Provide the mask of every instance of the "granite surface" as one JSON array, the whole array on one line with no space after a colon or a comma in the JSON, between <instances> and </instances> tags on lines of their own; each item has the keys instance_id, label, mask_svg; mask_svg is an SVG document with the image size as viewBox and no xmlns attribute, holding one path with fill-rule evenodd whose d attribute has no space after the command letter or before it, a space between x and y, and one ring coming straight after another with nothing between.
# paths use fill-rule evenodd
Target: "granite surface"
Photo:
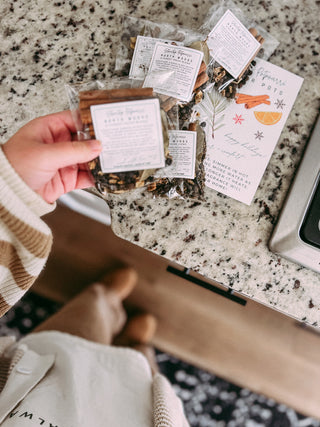
<instances>
[{"instance_id":1,"label":"granite surface","mask_svg":"<svg viewBox=\"0 0 320 427\"><path fill-rule=\"evenodd\" d=\"M217 281L261 302L314 325L320 325L320 275L280 258L268 251L267 244L320 106L319 25L320 2L316 0L251 0L234 2L279 40L280 44L270 61L304 78L304 83L251 206L247 206L212 190L207 190L203 202L184 200L153 200L148 196L140 197L135 193L110 198L113 229L117 235ZM62 0L49 2L45 0L8 0L0 4L0 136L2 143L22 125L34 117L68 108L64 83L110 78L113 71L116 51L121 35L121 17L125 14L197 29L202 24L213 1L203 0L184 1L118 0Z\"/></svg>"}]
</instances>

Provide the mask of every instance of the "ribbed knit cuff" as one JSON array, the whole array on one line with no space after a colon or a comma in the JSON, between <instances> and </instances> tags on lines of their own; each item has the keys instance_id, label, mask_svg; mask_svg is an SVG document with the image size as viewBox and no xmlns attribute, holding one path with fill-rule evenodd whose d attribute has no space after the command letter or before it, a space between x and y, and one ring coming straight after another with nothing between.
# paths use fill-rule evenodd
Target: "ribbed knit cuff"
<instances>
[{"instance_id":1,"label":"ribbed knit cuff","mask_svg":"<svg viewBox=\"0 0 320 427\"><path fill-rule=\"evenodd\" d=\"M23 180L18 174L13 167L9 162L3 151L2 147L0 147L0 161L1 175L8 185L28 208L35 214L39 216L42 216L54 210L56 206L56 203L50 204L45 201L42 197L31 189Z\"/></svg>"}]
</instances>

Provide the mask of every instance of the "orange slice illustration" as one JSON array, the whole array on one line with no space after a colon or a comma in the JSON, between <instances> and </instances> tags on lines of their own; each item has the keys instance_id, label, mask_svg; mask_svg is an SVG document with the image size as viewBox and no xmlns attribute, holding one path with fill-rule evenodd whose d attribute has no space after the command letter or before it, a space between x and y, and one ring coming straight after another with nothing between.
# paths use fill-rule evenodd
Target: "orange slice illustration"
<instances>
[{"instance_id":1,"label":"orange slice illustration","mask_svg":"<svg viewBox=\"0 0 320 427\"><path fill-rule=\"evenodd\" d=\"M282 116L282 113L280 112L270 112L258 111L254 111L254 114L257 120L261 123L265 125L273 125L279 122Z\"/></svg>"}]
</instances>

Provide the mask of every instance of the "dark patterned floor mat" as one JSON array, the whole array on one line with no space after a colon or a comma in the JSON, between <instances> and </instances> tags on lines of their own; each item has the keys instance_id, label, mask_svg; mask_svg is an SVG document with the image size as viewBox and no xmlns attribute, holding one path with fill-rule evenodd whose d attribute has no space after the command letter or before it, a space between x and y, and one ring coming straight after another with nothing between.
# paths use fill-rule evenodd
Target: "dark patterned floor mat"
<instances>
[{"instance_id":1,"label":"dark patterned floor mat","mask_svg":"<svg viewBox=\"0 0 320 427\"><path fill-rule=\"evenodd\" d=\"M191 427L320 427L320 421L302 416L286 406L278 403L273 400L239 387L220 378L157 350L157 360L161 371L172 383L176 392L184 402L185 411ZM30 332L35 327L60 308L58 304L30 292L9 311L0 321L0 336L13 335L19 338Z\"/></svg>"}]
</instances>

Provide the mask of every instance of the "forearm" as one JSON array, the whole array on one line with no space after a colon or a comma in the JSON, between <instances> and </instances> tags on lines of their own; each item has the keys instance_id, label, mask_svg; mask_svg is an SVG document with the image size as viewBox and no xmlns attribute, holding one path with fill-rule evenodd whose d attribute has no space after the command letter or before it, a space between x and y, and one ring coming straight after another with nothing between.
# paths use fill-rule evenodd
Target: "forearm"
<instances>
[{"instance_id":1,"label":"forearm","mask_svg":"<svg viewBox=\"0 0 320 427\"><path fill-rule=\"evenodd\" d=\"M51 211L55 205L50 205L45 202L24 183L11 166L0 148L0 317L4 314L31 286L43 268L51 248L52 238L51 231L39 217L44 214Z\"/></svg>"}]
</instances>

